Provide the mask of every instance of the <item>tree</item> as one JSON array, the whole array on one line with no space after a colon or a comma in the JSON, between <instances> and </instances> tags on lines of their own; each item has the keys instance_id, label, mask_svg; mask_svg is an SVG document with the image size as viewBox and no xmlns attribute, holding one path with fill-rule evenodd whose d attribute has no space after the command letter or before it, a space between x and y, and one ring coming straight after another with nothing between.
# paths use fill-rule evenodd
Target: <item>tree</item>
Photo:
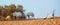
<instances>
[{"instance_id":1,"label":"tree","mask_svg":"<svg viewBox=\"0 0 60 25\"><path fill-rule=\"evenodd\" d=\"M0 16L2 16L1 10L3 9L3 6L0 6Z\"/></svg>"},{"instance_id":2,"label":"tree","mask_svg":"<svg viewBox=\"0 0 60 25\"><path fill-rule=\"evenodd\" d=\"M33 17L34 17L34 13L32 12L28 12L27 15L29 19L31 15Z\"/></svg>"},{"instance_id":3,"label":"tree","mask_svg":"<svg viewBox=\"0 0 60 25\"><path fill-rule=\"evenodd\" d=\"M8 11L8 15L10 15L13 20L14 16L13 18L13 12L15 12L16 8L15 4L11 4L10 6L9 4Z\"/></svg>"},{"instance_id":4,"label":"tree","mask_svg":"<svg viewBox=\"0 0 60 25\"><path fill-rule=\"evenodd\" d=\"M19 18L24 19L26 18L24 13L23 6L22 5L18 5L16 9L16 12L21 12L22 15L24 15Z\"/></svg>"},{"instance_id":5,"label":"tree","mask_svg":"<svg viewBox=\"0 0 60 25\"><path fill-rule=\"evenodd\" d=\"M21 14L24 15L19 18L24 19L25 19L25 16L23 10L24 12L23 7L24 6L20 5L16 6L15 4L11 4L11 5L0 6L0 15L6 18L10 18L10 16L12 20L13 16L13 13L16 12L21 12ZM20 17L20 14L19 15Z\"/></svg>"},{"instance_id":6,"label":"tree","mask_svg":"<svg viewBox=\"0 0 60 25\"><path fill-rule=\"evenodd\" d=\"M9 4L8 11L11 13L13 13L16 8L15 4L11 4L10 6Z\"/></svg>"}]
</instances>

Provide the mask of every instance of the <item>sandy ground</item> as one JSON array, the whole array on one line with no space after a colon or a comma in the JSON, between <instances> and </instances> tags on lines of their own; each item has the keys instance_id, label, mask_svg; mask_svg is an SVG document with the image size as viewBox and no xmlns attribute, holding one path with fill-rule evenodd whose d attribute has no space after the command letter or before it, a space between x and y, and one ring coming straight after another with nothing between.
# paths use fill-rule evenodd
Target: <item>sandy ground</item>
<instances>
[{"instance_id":1,"label":"sandy ground","mask_svg":"<svg viewBox=\"0 0 60 25\"><path fill-rule=\"evenodd\" d=\"M28 20L16 21L0 21L0 25L60 25L60 19L44 19L46 20L42 19L38 19L34 20Z\"/></svg>"}]
</instances>

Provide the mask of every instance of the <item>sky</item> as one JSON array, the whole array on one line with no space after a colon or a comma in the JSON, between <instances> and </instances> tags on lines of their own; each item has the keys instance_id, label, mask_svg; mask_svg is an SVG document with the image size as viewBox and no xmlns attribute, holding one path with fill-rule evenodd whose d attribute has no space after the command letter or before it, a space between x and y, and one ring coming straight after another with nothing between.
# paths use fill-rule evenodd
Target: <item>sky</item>
<instances>
[{"instance_id":1,"label":"sky","mask_svg":"<svg viewBox=\"0 0 60 25\"><path fill-rule=\"evenodd\" d=\"M51 15L53 10L55 9L55 16L60 16L60 0L0 0L0 5L5 5L14 4L18 5L18 4L22 5L24 10L26 10L25 13L25 14L29 12L33 12L35 16L35 18L38 18L45 17L49 14L50 17Z\"/></svg>"}]
</instances>

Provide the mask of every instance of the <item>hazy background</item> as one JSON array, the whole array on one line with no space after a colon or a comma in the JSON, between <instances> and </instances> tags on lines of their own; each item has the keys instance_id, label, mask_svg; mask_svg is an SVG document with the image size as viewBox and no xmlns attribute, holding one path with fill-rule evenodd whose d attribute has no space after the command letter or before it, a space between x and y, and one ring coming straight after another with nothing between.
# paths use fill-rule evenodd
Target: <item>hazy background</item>
<instances>
[{"instance_id":1,"label":"hazy background","mask_svg":"<svg viewBox=\"0 0 60 25\"><path fill-rule=\"evenodd\" d=\"M25 13L26 14L28 12L33 12L34 13L36 18L38 17L38 18L42 17L46 17L49 12L50 16L52 12L55 8L56 9L55 14L56 16L60 16L60 0L0 0L0 5L5 5L14 4L18 5L19 4L23 5L24 9L26 10Z\"/></svg>"}]
</instances>

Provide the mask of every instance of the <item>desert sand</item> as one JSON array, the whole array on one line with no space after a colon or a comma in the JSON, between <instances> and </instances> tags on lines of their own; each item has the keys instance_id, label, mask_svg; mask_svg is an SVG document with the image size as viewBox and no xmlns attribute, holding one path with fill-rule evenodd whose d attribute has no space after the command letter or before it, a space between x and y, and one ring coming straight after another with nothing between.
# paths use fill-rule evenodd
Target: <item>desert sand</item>
<instances>
[{"instance_id":1,"label":"desert sand","mask_svg":"<svg viewBox=\"0 0 60 25\"><path fill-rule=\"evenodd\" d=\"M54 19L36 19L30 20L26 20L14 21L0 21L0 25L60 25L60 18L56 18Z\"/></svg>"}]
</instances>

